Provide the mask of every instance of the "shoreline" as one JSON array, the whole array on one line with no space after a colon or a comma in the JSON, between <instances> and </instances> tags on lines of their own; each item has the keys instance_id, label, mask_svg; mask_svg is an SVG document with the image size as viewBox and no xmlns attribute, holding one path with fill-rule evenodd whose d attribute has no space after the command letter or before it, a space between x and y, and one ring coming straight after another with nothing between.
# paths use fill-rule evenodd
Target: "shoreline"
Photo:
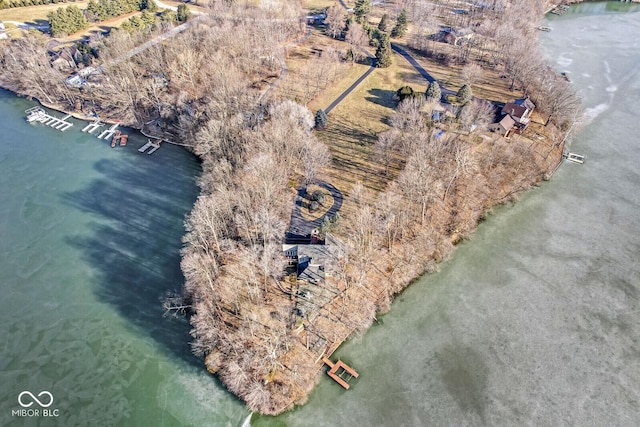
<instances>
[{"instance_id":1,"label":"shoreline","mask_svg":"<svg viewBox=\"0 0 640 427\"><path fill-rule=\"evenodd\" d=\"M399 272L400 278L394 278L394 284L390 278L387 287L378 296L378 301L386 297L387 292L391 294L391 301L422 276L431 272L433 268L447 258L454 249L454 241L459 241L459 236L453 235L440 241L434 240L437 249L432 253L425 253L424 258L416 261L420 264ZM300 403L306 399L317 383L324 364L320 362L322 358L322 354L314 363L305 364L294 358L286 359L283 355L284 365L290 362L297 370L298 365L302 371L309 370L314 380L305 384L305 388L296 390L297 396L288 400L285 405L274 408L270 408L272 412L260 411L266 413L280 413ZM329 356L338 349L341 344L355 333L359 329L350 325L335 325L334 336L334 341L329 341L323 354ZM68 114L79 120L88 121L96 120L97 118L78 111L68 111L60 106L55 106L32 97L44 107L63 113ZM528 187L516 188L501 200L506 200L514 194L526 191L544 179L527 179ZM421 243L412 240L397 244L401 250L411 250ZM144 126L140 128L123 124L116 120L100 120L106 123L113 124L118 123L136 130L146 137L153 137L145 133ZM224 373L222 368L218 376L231 392L247 402L247 396L232 389L220 373ZM210 372L214 373L218 370L212 368L216 366L215 362L209 363L211 355L218 356L212 352L206 355L205 366ZM281 393L280 389L266 389L276 397ZM491 206L498 205L505 202L493 200ZM357 301L348 301L344 304L355 306ZM314 356L308 361L313 361L316 355L308 351L308 356ZM380 304L380 307L387 307L386 300ZM562 156L557 164L556 169L562 164ZM383 309L376 309L376 313L388 311ZM472 233L477 227L477 222L471 230ZM221 321L225 321L223 314L220 314ZM189 146L166 141L184 147ZM203 156L197 156L201 161ZM202 188L199 193L203 194Z\"/></svg>"}]
</instances>

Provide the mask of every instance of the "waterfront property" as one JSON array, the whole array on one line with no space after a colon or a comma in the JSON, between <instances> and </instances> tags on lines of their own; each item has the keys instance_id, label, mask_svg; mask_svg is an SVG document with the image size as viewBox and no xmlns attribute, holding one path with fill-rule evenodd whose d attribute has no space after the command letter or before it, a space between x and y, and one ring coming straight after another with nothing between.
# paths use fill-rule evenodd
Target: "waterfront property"
<instances>
[{"instance_id":1,"label":"waterfront property","mask_svg":"<svg viewBox=\"0 0 640 427\"><path fill-rule=\"evenodd\" d=\"M496 122L489 126L491 131L498 132L505 137L509 137L513 130L518 133L522 133L529 125L535 106L531 100L528 97L517 99L512 102L507 102L501 110L499 118Z\"/></svg>"}]
</instances>

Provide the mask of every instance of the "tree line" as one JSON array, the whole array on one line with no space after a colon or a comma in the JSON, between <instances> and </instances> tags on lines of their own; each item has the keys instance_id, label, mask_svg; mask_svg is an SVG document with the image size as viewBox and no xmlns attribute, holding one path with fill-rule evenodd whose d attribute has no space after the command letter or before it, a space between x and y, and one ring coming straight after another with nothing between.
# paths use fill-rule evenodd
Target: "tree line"
<instances>
[{"instance_id":1,"label":"tree line","mask_svg":"<svg viewBox=\"0 0 640 427\"><path fill-rule=\"evenodd\" d=\"M150 15L159 9L153 0L90 0L85 11L80 10L77 6L70 6L63 8L59 8L51 12L47 15L50 25L50 31L54 37L64 36L88 27L89 22L99 22L131 12L136 11L140 11L147 12L139 18L135 16L124 24L126 30L147 28L156 21L155 16ZM166 14L162 16L163 20L180 21L179 16L184 22L187 18L188 12L185 5L182 5L182 12L179 8L178 14Z\"/></svg>"},{"instance_id":2,"label":"tree line","mask_svg":"<svg viewBox=\"0 0 640 427\"><path fill-rule=\"evenodd\" d=\"M43 5L52 4L65 3L69 2L74 4L75 0L0 0L0 9L5 9L23 7Z\"/></svg>"}]
</instances>

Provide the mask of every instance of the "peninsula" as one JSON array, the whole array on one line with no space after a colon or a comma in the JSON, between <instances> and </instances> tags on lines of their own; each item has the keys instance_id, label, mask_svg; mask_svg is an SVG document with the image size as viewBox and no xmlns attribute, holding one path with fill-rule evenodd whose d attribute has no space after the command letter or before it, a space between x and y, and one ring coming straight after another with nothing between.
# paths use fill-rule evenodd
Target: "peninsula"
<instances>
[{"instance_id":1,"label":"peninsula","mask_svg":"<svg viewBox=\"0 0 640 427\"><path fill-rule=\"evenodd\" d=\"M25 19L6 31L12 36L0 42L0 86L80 117L99 117L143 130L145 134L184 145L202 160L201 194L187 219L182 258L185 288L164 300L166 311L190 316L194 352L250 410L275 415L305 402L327 363L333 378L347 389L349 384L335 372L339 367L355 378L358 374L342 362L332 363L329 356L349 337L366 330L408 284L446 259L460 240L468 239L492 206L516 200L519 194L551 176L563 159L565 144L579 126L580 100L567 79L546 62L536 43L544 13L558 4L525 0L392 2L373 5L370 0L336 3L319 0L284 1L214 1L173 6L151 0L138 1L122 18L110 15L120 0L104 0L68 6L62 3L48 15L49 27L37 29ZM107 23L114 27L107 36L100 31Z\"/></svg>"}]
</instances>

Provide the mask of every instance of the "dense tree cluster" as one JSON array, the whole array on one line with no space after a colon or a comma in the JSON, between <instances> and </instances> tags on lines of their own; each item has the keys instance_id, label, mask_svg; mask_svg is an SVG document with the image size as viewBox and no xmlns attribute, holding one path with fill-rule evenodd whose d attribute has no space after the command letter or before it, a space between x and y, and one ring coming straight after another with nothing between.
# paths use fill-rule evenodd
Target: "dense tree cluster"
<instances>
[{"instance_id":1,"label":"dense tree cluster","mask_svg":"<svg viewBox=\"0 0 640 427\"><path fill-rule=\"evenodd\" d=\"M138 16L133 16L123 23L120 28L126 31L132 32L149 30L157 23L158 19L155 15L146 10L142 10L144 11Z\"/></svg>"},{"instance_id":2,"label":"dense tree cluster","mask_svg":"<svg viewBox=\"0 0 640 427\"><path fill-rule=\"evenodd\" d=\"M50 25L50 30L53 36L57 37L71 34L88 27L88 23L84 14L77 6L69 6L64 8L59 8L49 13L47 17Z\"/></svg>"},{"instance_id":3,"label":"dense tree cluster","mask_svg":"<svg viewBox=\"0 0 640 427\"><path fill-rule=\"evenodd\" d=\"M131 12L138 11L150 6L151 3L157 8L152 0L149 3L145 0L89 0L87 11L87 15L92 22L99 22Z\"/></svg>"},{"instance_id":4,"label":"dense tree cluster","mask_svg":"<svg viewBox=\"0 0 640 427\"><path fill-rule=\"evenodd\" d=\"M33 6L62 3L73 2L76 0L0 0L0 9L4 9L13 8Z\"/></svg>"},{"instance_id":5,"label":"dense tree cluster","mask_svg":"<svg viewBox=\"0 0 640 427\"><path fill-rule=\"evenodd\" d=\"M408 22L406 9L402 9L402 10L398 17L395 25L391 32L391 37L403 37L406 33L408 29Z\"/></svg>"}]
</instances>

